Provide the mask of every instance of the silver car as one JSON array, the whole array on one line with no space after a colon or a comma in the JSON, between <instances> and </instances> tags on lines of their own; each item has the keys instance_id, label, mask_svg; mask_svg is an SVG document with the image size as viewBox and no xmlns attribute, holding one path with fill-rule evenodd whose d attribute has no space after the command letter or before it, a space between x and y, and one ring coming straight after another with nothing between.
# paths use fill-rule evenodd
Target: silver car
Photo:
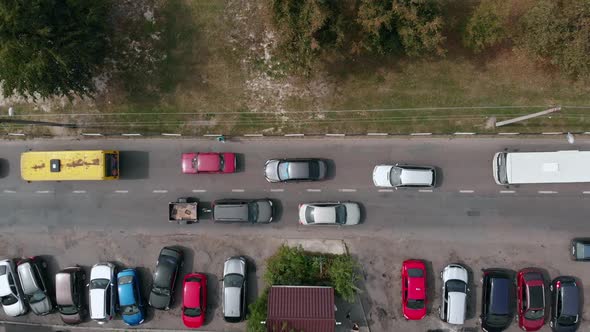
<instances>
[{"instance_id":1,"label":"silver car","mask_svg":"<svg viewBox=\"0 0 590 332\"><path fill-rule=\"evenodd\" d=\"M360 223L361 214L359 204L352 202L325 202L321 203L308 203L299 205L299 223L303 225L355 225Z\"/></svg>"},{"instance_id":2,"label":"silver car","mask_svg":"<svg viewBox=\"0 0 590 332\"><path fill-rule=\"evenodd\" d=\"M224 264L223 278L222 303L224 320L228 322L239 322L244 319L246 306L246 288L247 266L246 259L241 256L235 256L227 259Z\"/></svg>"},{"instance_id":3,"label":"silver car","mask_svg":"<svg viewBox=\"0 0 590 332\"><path fill-rule=\"evenodd\" d=\"M305 159L301 158L299 159L271 159L266 162L264 170L266 180L271 183L278 182L288 182L311 181L323 180L327 174L327 166L326 162L320 159L312 158Z\"/></svg>"},{"instance_id":4,"label":"silver car","mask_svg":"<svg viewBox=\"0 0 590 332\"><path fill-rule=\"evenodd\" d=\"M48 288L48 280L46 270L47 266L46 262L37 257L32 257L18 262L17 269L21 286L31 309L36 315L46 315L52 312L54 307L49 295Z\"/></svg>"},{"instance_id":5,"label":"silver car","mask_svg":"<svg viewBox=\"0 0 590 332\"><path fill-rule=\"evenodd\" d=\"M416 166L395 164L397 165L376 165L373 172L373 181L375 186L380 187L391 187L395 188L416 187L434 187L436 183L436 172L434 168L430 166Z\"/></svg>"},{"instance_id":6,"label":"silver car","mask_svg":"<svg viewBox=\"0 0 590 332\"><path fill-rule=\"evenodd\" d=\"M14 317L26 314L27 312L27 308L25 304L25 298L18 280L18 276L15 270L15 266L12 260L7 259L0 261L0 301L6 315Z\"/></svg>"}]
</instances>

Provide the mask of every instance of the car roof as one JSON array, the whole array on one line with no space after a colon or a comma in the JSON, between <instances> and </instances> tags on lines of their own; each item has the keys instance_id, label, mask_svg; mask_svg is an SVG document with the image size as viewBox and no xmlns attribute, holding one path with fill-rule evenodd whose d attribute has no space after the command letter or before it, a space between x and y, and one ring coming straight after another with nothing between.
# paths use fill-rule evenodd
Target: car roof
<instances>
[{"instance_id":1,"label":"car roof","mask_svg":"<svg viewBox=\"0 0 590 332\"><path fill-rule=\"evenodd\" d=\"M408 276L408 298L415 299L424 299L426 295L426 290L425 275L421 276L423 277L414 277ZM418 269L415 267L411 267L411 269Z\"/></svg>"},{"instance_id":2,"label":"car roof","mask_svg":"<svg viewBox=\"0 0 590 332\"><path fill-rule=\"evenodd\" d=\"M509 302L510 280L506 278L492 276L490 280L491 285L490 304L490 312L496 314L509 314Z\"/></svg>"},{"instance_id":3,"label":"car roof","mask_svg":"<svg viewBox=\"0 0 590 332\"><path fill-rule=\"evenodd\" d=\"M466 309L466 300L467 294L459 292L449 292L448 295L448 307L447 305L448 310L447 315L448 313L447 319L448 323L453 324L463 324L465 319Z\"/></svg>"},{"instance_id":4,"label":"car roof","mask_svg":"<svg viewBox=\"0 0 590 332\"><path fill-rule=\"evenodd\" d=\"M562 303L563 307L561 312L566 315L579 315L579 292L578 287L570 283L563 283L561 289Z\"/></svg>"},{"instance_id":5,"label":"car roof","mask_svg":"<svg viewBox=\"0 0 590 332\"><path fill-rule=\"evenodd\" d=\"M56 274L56 280L55 284L56 290L56 301L58 305L72 305L73 303L72 293L71 286L72 272L62 271Z\"/></svg>"},{"instance_id":6,"label":"car roof","mask_svg":"<svg viewBox=\"0 0 590 332\"><path fill-rule=\"evenodd\" d=\"M101 319L105 318L106 314L105 309L106 311L106 298L105 300L106 294L107 289L91 289L89 295L90 293L90 311L92 319Z\"/></svg>"},{"instance_id":7,"label":"car roof","mask_svg":"<svg viewBox=\"0 0 590 332\"><path fill-rule=\"evenodd\" d=\"M248 202L215 202L213 214L216 220L240 220L247 221L249 216L249 207Z\"/></svg>"},{"instance_id":8,"label":"car roof","mask_svg":"<svg viewBox=\"0 0 590 332\"><path fill-rule=\"evenodd\" d=\"M220 167L221 157L219 153L197 153L197 167L198 171L204 172L208 172L219 171Z\"/></svg>"},{"instance_id":9,"label":"car roof","mask_svg":"<svg viewBox=\"0 0 590 332\"><path fill-rule=\"evenodd\" d=\"M241 317L242 314L241 309L241 305L242 301L241 296L241 287L224 287L223 292L224 290L224 316L229 317Z\"/></svg>"},{"instance_id":10,"label":"car roof","mask_svg":"<svg viewBox=\"0 0 590 332\"><path fill-rule=\"evenodd\" d=\"M183 293L183 297L184 305L188 307L195 308L200 306L200 298L199 294L202 292L201 288L203 280L203 276L199 274L190 274L185 277L185 281ZM189 281L188 278L200 278L202 281Z\"/></svg>"},{"instance_id":11,"label":"car roof","mask_svg":"<svg viewBox=\"0 0 590 332\"><path fill-rule=\"evenodd\" d=\"M17 270L19 275L19 277L24 294L30 295L34 293L40 289L40 288L36 281L35 273L33 265L30 261L27 261L22 263L17 266Z\"/></svg>"},{"instance_id":12,"label":"car roof","mask_svg":"<svg viewBox=\"0 0 590 332\"><path fill-rule=\"evenodd\" d=\"M406 168L402 166L402 172L400 177L401 179L402 185L432 185L433 179L433 171L430 169L426 169Z\"/></svg>"},{"instance_id":13,"label":"car roof","mask_svg":"<svg viewBox=\"0 0 590 332\"><path fill-rule=\"evenodd\" d=\"M313 210L314 216L314 223L334 223L336 220L336 206L320 206L310 205L315 209Z\"/></svg>"},{"instance_id":14,"label":"car roof","mask_svg":"<svg viewBox=\"0 0 590 332\"><path fill-rule=\"evenodd\" d=\"M310 161L308 160L302 161L304 160L299 160L297 161L286 161L288 164L288 168L289 178L296 179L304 178L308 178L310 175Z\"/></svg>"}]
</instances>

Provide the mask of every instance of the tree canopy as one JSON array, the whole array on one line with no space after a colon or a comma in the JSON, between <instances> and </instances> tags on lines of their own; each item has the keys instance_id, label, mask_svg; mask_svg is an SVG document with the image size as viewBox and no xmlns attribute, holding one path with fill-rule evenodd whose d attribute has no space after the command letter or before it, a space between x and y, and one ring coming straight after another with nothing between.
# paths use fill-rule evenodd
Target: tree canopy
<instances>
[{"instance_id":1,"label":"tree canopy","mask_svg":"<svg viewBox=\"0 0 590 332\"><path fill-rule=\"evenodd\" d=\"M110 5L108 0L85 1L81 0L2 0L0 4L0 76L4 97L15 94L46 97L54 95L71 97L73 95L90 95L94 90L92 78L102 64L108 48L109 26L108 16Z\"/></svg>"}]
</instances>

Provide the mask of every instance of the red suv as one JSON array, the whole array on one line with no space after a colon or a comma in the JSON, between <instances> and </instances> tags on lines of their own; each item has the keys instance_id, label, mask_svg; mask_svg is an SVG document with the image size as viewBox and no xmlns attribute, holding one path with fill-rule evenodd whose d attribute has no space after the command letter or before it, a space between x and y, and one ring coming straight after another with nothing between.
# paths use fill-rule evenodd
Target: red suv
<instances>
[{"instance_id":1,"label":"red suv","mask_svg":"<svg viewBox=\"0 0 590 332\"><path fill-rule=\"evenodd\" d=\"M537 331L544 325L545 317L545 282L541 271L533 268L527 268L518 272L517 277L517 291L518 323L520 328L525 331Z\"/></svg>"},{"instance_id":2,"label":"red suv","mask_svg":"<svg viewBox=\"0 0 590 332\"><path fill-rule=\"evenodd\" d=\"M182 173L185 174L212 173L234 173L236 170L236 155L233 153L229 153L207 152L205 153L197 152L191 153L182 153Z\"/></svg>"},{"instance_id":3,"label":"red suv","mask_svg":"<svg viewBox=\"0 0 590 332\"><path fill-rule=\"evenodd\" d=\"M401 271L402 279L402 308L404 317L409 320L421 320L426 314L426 271L424 262L417 260L407 260L403 262Z\"/></svg>"},{"instance_id":4,"label":"red suv","mask_svg":"<svg viewBox=\"0 0 590 332\"><path fill-rule=\"evenodd\" d=\"M183 287L183 296L182 319L185 326L191 328L196 328L200 327L205 323L207 300L207 279L204 274L196 273L186 274L184 278Z\"/></svg>"}]
</instances>

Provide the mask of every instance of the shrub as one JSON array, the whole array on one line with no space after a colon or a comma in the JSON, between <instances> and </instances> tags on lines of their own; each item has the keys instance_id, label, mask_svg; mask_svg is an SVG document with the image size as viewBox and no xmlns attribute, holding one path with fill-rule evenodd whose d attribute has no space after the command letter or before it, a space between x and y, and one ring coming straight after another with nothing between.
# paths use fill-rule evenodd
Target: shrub
<instances>
[{"instance_id":1,"label":"shrub","mask_svg":"<svg viewBox=\"0 0 590 332\"><path fill-rule=\"evenodd\" d=\"M473 14L470 18L463 34L463 44L474 51L475 53L479 53L486 49L497 45L506 40L507 36L506 26L507 8L506 3L500 0L483 0L475 10Z\"/></svg>"}]
</instances>

